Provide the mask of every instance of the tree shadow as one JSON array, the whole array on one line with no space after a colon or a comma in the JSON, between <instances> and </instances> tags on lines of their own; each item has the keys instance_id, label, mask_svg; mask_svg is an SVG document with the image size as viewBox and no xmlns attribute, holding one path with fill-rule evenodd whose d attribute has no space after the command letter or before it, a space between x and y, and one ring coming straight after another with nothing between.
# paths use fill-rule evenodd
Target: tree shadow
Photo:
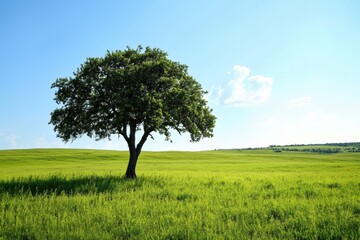
<instances>
[{"instance_id":1,"label":"tree shadow","mask_svg":"<svg viewBox=\"0 0 360 240\"><path fill-rule=\"evenodd\" d=\"M77 176L67 177L59 175L53 175L43 178L38 177L14 178L10 180L0 180L0 195L5 194L14 195L29 194L33 196L40 195L79 195L95 194L117 191L135 191L143 186L144 182L144 178L138 178L134 180L129 180L122 176L113 176L109 175L103 176L92 175L86 176Z\"/></svg>"}]
</instances>

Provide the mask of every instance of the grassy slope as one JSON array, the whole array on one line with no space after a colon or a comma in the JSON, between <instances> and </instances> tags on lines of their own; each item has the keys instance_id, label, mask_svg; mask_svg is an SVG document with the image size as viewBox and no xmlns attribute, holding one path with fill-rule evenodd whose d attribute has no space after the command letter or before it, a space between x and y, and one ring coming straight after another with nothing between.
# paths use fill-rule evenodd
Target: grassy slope
<instances>
[{"instance_id":1,"label":"grassy slope","mask_svg":"<svg viewBox=\"0 0 360 240\"><path fill-rule=\"evenodd\" d=\"M355 239L360 237L360 153L319 154L296 152L287 152L275 153L270 150L186 152L145 152L140 156L137 171L141 178L135 181L126 181L121 177L125 171L128 153L115 151L38 149L36 150L22 150L0 151L0 225L0 238L66 239L71 238L131 239L152 238L194 239L245 238L323 238L342 237Z\"/></svg>"},{"instance_id":2,"label":"grassy slope","mask_svg":"<svg viewBox=\"0 0 360 240\"><path fill-rule=\"evenodd\" d=\"M322 154L316 153L292 152L287 152L275 153L270 150L234 150L230 151L179 152L143 152L140 157L137 169L138 174L143 175L153 174L162 175L171 175L175 174L182 175L216 174L223 175L242 175L252 173L260 174L264 172L269 173L279 173L290 172L294 174L299 173L303 174L315 172L319 174L324 171L327 175L330 171L342 172L352 174L348 170L359 170L359 153ZM0 151L0 178L19 176L52 174L57 173L85 173L106 174L110 173L122 175L125 171L129 152L118 151L86 150L53 149L32 149L28 150L10 150Z\"/></svg>"}]
</instances>

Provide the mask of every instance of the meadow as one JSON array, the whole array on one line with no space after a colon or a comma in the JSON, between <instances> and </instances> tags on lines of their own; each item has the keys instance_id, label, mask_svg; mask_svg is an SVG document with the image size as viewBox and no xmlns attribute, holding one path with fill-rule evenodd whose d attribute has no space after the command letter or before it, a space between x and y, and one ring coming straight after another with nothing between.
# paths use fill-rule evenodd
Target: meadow
<instances>
[{"instance_id":1,"label":"meadow","mask_svg":"<svg viewBox=\"0 0 360 240\"><path fill-rule=\"evenodd\" d=\"M125 172L128 156L127 152L115 151L54 149L34 149L30 150L0 150L0 239L360 239L360 152L344 152L333 154L302 152L275 152L269 149L251 150L234 150L191 152L143 152L140 156L137 168L138 179L134 180L126 180L123 176Z\"/></svg>"}]
</instances>

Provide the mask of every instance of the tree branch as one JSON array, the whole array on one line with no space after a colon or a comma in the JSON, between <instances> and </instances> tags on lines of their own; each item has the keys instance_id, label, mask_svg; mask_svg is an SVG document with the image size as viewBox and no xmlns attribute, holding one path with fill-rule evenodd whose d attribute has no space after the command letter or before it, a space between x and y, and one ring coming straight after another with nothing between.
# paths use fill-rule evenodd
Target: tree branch
<instances>
[{"instance_id":1,"label":"tree branch","mask_svg":"<svg viewBox=\"0 0 360 240\"><path fill-rule=\"evenodd\" d=\"M129 138L129 136L127 134L127 125L125 122L122 127L122 132L124 133L124 137Z\"/></svg>"},{"instance_id":2,"label":"tree branch","mask_svg":"<svg viewBox=\"0 0 360 240\"><path fill-rule=\"evenodd\" d=\"M118 130L119 134L123 136L127 143L129 143L130 138L129 137L127 134L127 126L125 123L122 127L118 127Z\"/></svg>"},{"instance_id":3,"label":"tree branch","mask_svg":"<svg viewBox=\"0 0 360 240\"><path fill-rule=\"evenodd\" d=\"M136 150L139 155L140 153L142 148L144 144L147 139L147 138L151 133L154 129L155 128L148 128L144 126L144 133L141 139L137 145Z\"/></svg>"}]
</instances>

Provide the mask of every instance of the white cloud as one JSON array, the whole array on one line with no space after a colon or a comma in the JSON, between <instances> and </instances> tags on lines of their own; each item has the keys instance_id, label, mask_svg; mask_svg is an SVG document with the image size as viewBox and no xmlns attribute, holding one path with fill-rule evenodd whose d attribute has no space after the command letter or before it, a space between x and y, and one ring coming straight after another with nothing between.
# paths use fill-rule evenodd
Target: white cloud
<instances>
[{"instance_id":1,"label":"white cloud","mask_svg":"<svg viewBox=\"0 0 360 240\"><path fill-rule=\"evenodd\" d=\"M15 148L16 146L17 148L17 141L20 137L14 134L12 134L7 137L7 141L10 143L11 147Z\"/></svg>"},{"instance_id":2,"label":"white cloud","mask_svg":"<svg viewBox=\"0 0 360 240\"><path fill-rule=\"evenodd\" d=\"M272 88L273 83L273 79L269 77L265 77L260 75L250 76L251 70L245 66L235 65L233 68L233 73L235 78L231 80L224 86L219 86L214 88L210 91L208 99L213 100L221 104L229 105L237 107L251 106L260 104L264 102L269 98Z\"/></svg>"},{"instance_id":3,"label":"white cloud","mask_svg":"<svg viewBox=\"0 0 360 240\"><path fill-rule=\"evenodd\" d=\"M44 137L40 137L36 139L35 140L35 144L36 148L45 148L46 146L46 141Z\"/></svg>"},{"instance_id":4,"label":"white cloud","mask_svg":"<svg viewBox=\"0 0 360 240\"><path fill-rule=\"evenodd\" d=\"M292 99L288 101L288 106L293 107L300 107L307 106L311 104L313 99L312 98L311 96L304 96L306 97L295 98L297 99Z\"/></svg>"}]
</instances>

